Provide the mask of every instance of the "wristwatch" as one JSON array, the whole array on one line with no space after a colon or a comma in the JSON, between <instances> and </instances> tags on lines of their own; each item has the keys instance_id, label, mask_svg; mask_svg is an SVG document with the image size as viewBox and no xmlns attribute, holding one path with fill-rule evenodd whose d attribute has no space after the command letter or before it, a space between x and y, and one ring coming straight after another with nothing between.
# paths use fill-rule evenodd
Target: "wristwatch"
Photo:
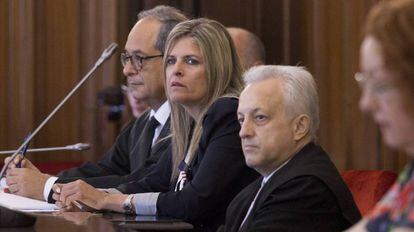
<instances>
[{"instance_id":1,"label":"wristwatch","mask_svg":"<svg viewBox=\"0 0 414 232\"><path fill-rule=\"evenodd\" d=\"M123 203L123 209L126 214L135 214L135 208L133 202L134 195L132 194L130 194Z\"/></svg>"}]
</instances>

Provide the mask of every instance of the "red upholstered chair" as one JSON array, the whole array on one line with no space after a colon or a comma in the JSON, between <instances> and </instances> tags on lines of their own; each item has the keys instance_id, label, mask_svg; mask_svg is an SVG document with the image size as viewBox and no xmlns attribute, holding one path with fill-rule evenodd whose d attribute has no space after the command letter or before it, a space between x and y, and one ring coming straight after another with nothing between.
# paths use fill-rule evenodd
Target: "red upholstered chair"
<instances>
[{"instance_id":1,"label":"red upholstered chair","mask_svg":"<svg viewBox=\"0 0 414 232\"><path fill-rule=\"evenodd\" d=\"M340 174L348 186L353 195L355 201L360 211L363 216L368 213L383 196L395 181L397 176L396 173L390 171L376 170L351 170L347 171L344 171Z\"/></svg>"},{"instance_id":2,"label":"red upholstered chair","mask_svg":"<svg viewBox=\"0 0 414 232\"><path fill-rule=\"evenodd\" d=\"M71 168L80 166L83 163L81 162L46 162L42 163L35 163L36 167L41 171L44 173L55 175L61 171L64 170Z\"/></svg>"}]
</instances>

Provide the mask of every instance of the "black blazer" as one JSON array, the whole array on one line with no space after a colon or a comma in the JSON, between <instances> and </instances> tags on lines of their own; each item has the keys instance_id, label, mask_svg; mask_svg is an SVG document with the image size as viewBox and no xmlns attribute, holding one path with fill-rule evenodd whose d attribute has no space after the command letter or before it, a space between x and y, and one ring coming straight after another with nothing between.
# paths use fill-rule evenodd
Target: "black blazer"
<instances>
[{"instance_id":1,"label":"black blazer","mask_svg":"<svg viewBox=\"0 0 414 232\"><path fill-rule=\"evenodd\" d=\"M117 138L115 143L99 162L95 163L88 162L79 167L66 170L58 174L58 179L55 183L67 183L79 179L83 180L97 188L114 188L123 183L142 178L153 168L160 157L167 149L170 143L170 139L162 139L170 134L170 119L168 119L160 133L159 138L152 148L149 155L148 149L142 149L140 144L146 135L142 133L149 120L150 113L147 111L140 117L125 127ZM51 195L49 193L49 202L53 202Z\"/></svg>"},{"instance_id":2,"label":"black blazer","mask_svg":"<svg viewBox=\"0 0 414 232\"><path fill-rule=\"evenodd\" d=\"M203 131L196 156L190 166L192 174L192 179L184 187L181 191L175 192L174 189L175 181L170 183L171 171L171 153L170 148L167 155L161 157L154 170L150 172L147 176L139 181L120 186L118 189L125 193L156 192L161 192L157 201L157 214L163 216L167 216L186 220L194 225L197 231L214 231L224 222L225 210L232 199L238 192L258 177L258 173L246 166L241 146L241 141L238 135L240 128L237 118L237 114L238 100L233 98L219 98L209 109L203 120Z\"/></svg>"},{"instance_id":3,"label":"black blazer","mask_svg":"<svg viewBox=\"0 0 414 232\"><path fill-rule=\"evenodd\" d=\"M322 148L310 142L284 166L271 177L260 192L249 216L240 231L314 231L321 232L342 231L357 222L361 216L350 192L334 165ZM228 208L226 216L226 224L218 231L237 232L253 200L261 185L263 178L259 178L236 196Z\"/></svg>"}]
</instances>

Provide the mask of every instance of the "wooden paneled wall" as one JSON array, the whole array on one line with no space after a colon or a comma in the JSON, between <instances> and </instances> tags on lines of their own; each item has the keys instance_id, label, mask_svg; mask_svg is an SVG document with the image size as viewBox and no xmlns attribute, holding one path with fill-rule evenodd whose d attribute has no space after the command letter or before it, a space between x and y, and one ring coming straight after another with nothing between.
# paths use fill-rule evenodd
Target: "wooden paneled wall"
<instances>
[{"instance_id":1,"label":"wooden paneled wall","mask_svg":"<svg viewBox=\"0 0 414 232\"><path fill-rule=\"evenodd\" d=\"M172 5L183 10L191 17L207 17L218 20L227 26L237 26L245 28L257 34L265 44L268 64L304 65L314 74L319 87L321 123L319 133L319 141L330 154L339 169L379 169L400 170L406 161L405 156L387 150L381 140L379 131L370 118L359 111L358 102L360 91L352 76L358 69L358 57L362 26L368 10L377 0L151 0L86 0L0 0L0 149L15 148L27 132L33 129L52 109L92 65L104 47L112 41L119 43L122 48L129 30L134 23L138 12L160 4ZM94 149L85 153L70 153L66 156L47 154L32 156L32 160L76 160L96 160L110 146L121 126L107 122L102 111L96 104L96 93L104 87L121 83L122 77L118 53L77 93L35 139L33 146L56 146L83 141L92 143Z\"/></svg>"},{"instance_id":2,"label":"wooden paneled wall","mask_svg":"<svg viewBox=\"0 0 414 232\"><path fill-rule=\"evenodd\" d=\"M0 89L1 99L0 116L0 149L12 149L18 147L25 135L36 127L91 68L105 47L114 41L119 42L120 30L119 22L123 20L119 10L119 3L115 0L92 0L88 1L72 0L59 1L49 0L29 0L5 1L1 0L0 5L1 12L0 43L1 84ZM97 92L106 86L114 85L122 81L119 62L119 52L94 74L92 78L84 85L50 121L31 143L31 147L60 146L81 142L87 142L93 145L92 150L81 153L61 152L56 154L46 153L28 156L34 161L73 161L92 160L108 148L112 142L119 129L119 125L107 123L104 114L97 108L96 99Z\"/></svg>"}]
</instances>

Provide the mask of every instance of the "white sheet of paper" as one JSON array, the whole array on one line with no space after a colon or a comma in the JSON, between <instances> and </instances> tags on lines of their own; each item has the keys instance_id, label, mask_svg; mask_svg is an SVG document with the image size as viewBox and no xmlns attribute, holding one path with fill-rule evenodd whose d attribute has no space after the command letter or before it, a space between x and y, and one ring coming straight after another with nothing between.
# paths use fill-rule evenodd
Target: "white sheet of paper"
<instances>
[{"instance_id":1,"label":"white sheet of paper","mask_svg":"<svg viewBox=\"0 0 414 232\"><path fill-rule=\"evenodd\" d=\"M0 206L1 206L14 210L26 212L54 212L59 210L55 204L51 204L44 201L41 201L24 197L12 194L6 193L2 192L0 192Z\"/></svg>"},{"instance_id":2,"label":"white sheet of paper","mask_svg":"<svg viewBox=\"0 0 414 232\"><path fill-rule=\"evenodd\" d=\"M0 181L0 190L5 189L3 188L8 188L8 187L6 183L6 179L4 176Z\"/></svg>"}]
</instances>

